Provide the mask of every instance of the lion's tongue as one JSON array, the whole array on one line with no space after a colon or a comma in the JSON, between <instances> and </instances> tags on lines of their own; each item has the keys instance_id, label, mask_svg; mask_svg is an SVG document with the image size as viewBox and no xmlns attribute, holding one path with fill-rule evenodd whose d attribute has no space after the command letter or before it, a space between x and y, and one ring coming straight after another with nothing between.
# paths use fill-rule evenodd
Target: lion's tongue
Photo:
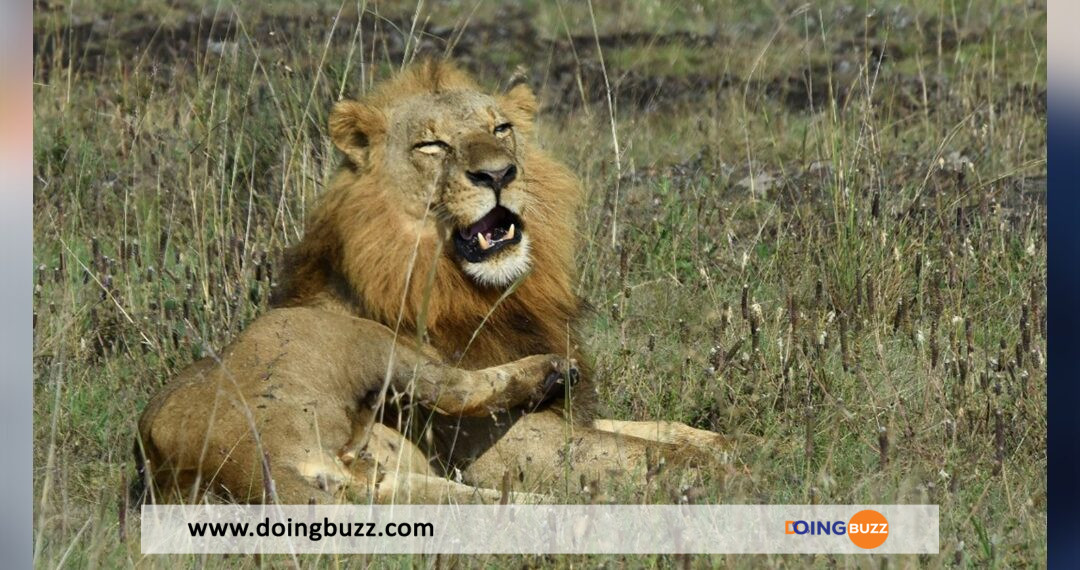
<instances>
[{"instance_id":1,"label":"lion's tongue","mask_svg":"<svg viewBox=\"0 0 1080 570\"><path fill-rule=\"evenodd\" d=\"M474 224L468 227L458 230L461 237L467 240L471 240L475 236L480 233L488 234L494 228L501 217L499 210L496 208L491 211Z\"/></svg>"}]
</instances>

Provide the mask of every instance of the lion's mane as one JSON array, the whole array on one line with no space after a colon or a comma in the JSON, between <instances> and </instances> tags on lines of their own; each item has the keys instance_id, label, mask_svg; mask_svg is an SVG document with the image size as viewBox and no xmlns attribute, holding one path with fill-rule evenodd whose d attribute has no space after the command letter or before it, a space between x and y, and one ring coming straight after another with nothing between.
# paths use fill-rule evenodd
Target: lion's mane
<instances>
[{"instance_id":1,"label":"lion's mane","mask_svg":"<svg viewBox=\"0 0 1080 570\"><path fill-rule=\"evenodd\" d=\"M414 231L417 223L404 215L397 182L382 172L382 142L377 138L367 141L370 155L364 165L347 158L308 217L304 238L287 251L285 274L272 300L275 306L326 306L380 322L407 338L421 336L449 363L475 369L505 363L535 353L568 353L583 365L583 381L574 387L574 420L588 420L595 407L595 394L574 325L584 305L572 289L576 278L574 256L580 239L575 222L582 208L583 190L576 176L533 144L526 144L521 161L531 200L525 220L531 239L531 273L507 296L504 290L478 286L466 276L436 233ZM409 68L365 98L367 107L377 110L396 99L439 90L482 90L467 74L446 62L430 62ZM535 111L536 102L528 91L496 96L502 105L507 97L528 97L503 106L527 136L531 136L532 115L524 116L522 109Z\"/></svg>"}]
</instances>

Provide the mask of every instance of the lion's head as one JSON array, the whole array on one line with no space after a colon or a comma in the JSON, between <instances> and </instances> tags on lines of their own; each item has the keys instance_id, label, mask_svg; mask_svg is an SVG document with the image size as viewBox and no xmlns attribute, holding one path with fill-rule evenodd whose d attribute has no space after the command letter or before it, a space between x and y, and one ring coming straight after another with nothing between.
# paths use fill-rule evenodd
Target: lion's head
<instances>
[{"instance_id":1,"label":"lion's head","mask_svg":"<svg viewBox=\"0 0 1080 570\"><path fill-rule=\"evenodd\" d=\"M330 134L335 145L343 152L355 168L377 174L399 194L399 204L412 223L430 228L442 235L463 271L481 286L506 287L530 268L531 227L527 219L538 198L530 192L526 161L528 140L537 103L528 86L520 85L500 96L483 92L462 73L446 64L425 63L382 86L374 95L362 102L345 100L336 104L330 116Z\"/></svg>"},{"instance_id":2,"label":"lion's head","mask_svg":"<svg viewBox=\"0 0 1080 570\"><path fill-rule=\"evenodd\" d=\"M573 290L575 252L579 243L576 225L583 197L577 178L561 164L547 156L532 140L537 99L525 84L501 93L487 92L462 71L447 62L428 62L408 67L359 100L339 101L328 119L330 138L346 159L308 218L305 237L288 252L286 275L274 299L278 306L345 302L354 314L393 326L427 330L431 343L446 355L477 366L504 362L522 355L566 350L570 326L581 306Z\"/></svg>"}]
</instances>

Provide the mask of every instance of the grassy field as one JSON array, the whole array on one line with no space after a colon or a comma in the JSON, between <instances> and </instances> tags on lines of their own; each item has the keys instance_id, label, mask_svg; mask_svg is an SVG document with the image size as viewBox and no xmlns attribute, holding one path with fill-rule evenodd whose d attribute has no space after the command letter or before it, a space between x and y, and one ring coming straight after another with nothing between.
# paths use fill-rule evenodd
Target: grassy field
<instances>
[{"instance_id":1,"label":"grassy field","mask_svg":"<svg viewBox=\"0 0 1080 570\"><path fill-rule=\"evenodd\" d=\"M149 397L168 377L210 347L220 347L264 309L285 247L299 238L305 216L339 161L324 129L329 106L341 95L360 97L372 82L414 57L449 53L495 87L522 64L544 103L538 131L542 144L580 173L590 197L582 216L581 293L594 307L584 324L608 416L626 419L668 418L762 441L738 453L741 475L696 486L694 500L733 503L937 503L941 509L940 556L603 557L349 558L300 559L304 567L554 566L987 567L1042 566L1046 556L1046 161L1046 2L927 0L912 2L711 1L673 5L656 0L524 3L400 2L193 4L155 0L102 0L80 3L34 2L35 560L38 566L290 566L287 557L141 557L136 512L125 505L135 419ZM686 489L663 480L606 482L616 501L675 501Z\"/></svg>"}]
</instances>

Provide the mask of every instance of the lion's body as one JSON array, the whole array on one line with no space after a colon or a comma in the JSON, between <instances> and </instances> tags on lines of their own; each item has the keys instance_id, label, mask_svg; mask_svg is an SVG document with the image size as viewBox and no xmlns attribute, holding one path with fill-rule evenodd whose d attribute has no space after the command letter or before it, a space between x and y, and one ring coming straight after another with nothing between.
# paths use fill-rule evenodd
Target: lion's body
<instances>
[{"instance_id":1,"label":"lion's body","mask_svg":"<svg viewBox=\"0 0 1080 570\"><path fill-rule=\"evenodd\" d=\"M583 202L582 188L571 172L528 142L536 100L520 86L501 96L486 95L466 74L447 64L428 63L408 69L360 103L340 102L330 118L330 134L347 159L310 216L304 238L288 252L285 275L274 299L275 308L241 335L218 362L199 361L184 372L145 411L139 430L158 484L201 489L214 479L240 500L264 500L262 471L268 467L274 480L293 479L287 499L302 499L309 489L327 489L327 478L374 493L378 501L395 498L373 487L377 472L392 472L400 490L416 490L401 473L416 474L437 493L412 492L405 500L432 500L466 494L463 487L437 478L461 468L470 483L495 487L507 471L530 472L537 481L569 472L643 467L649 446L670 457L700 456L670 443L690 441L700 448L719 444L719 436L670 423L650 439L647 427L616 421L603 430L592 428L597 403L589 369L582 368L581 380L539 409L525 405L550 386L551 354L585 363L575 325L583 304L574 292L574 256L580 240L575 224ZM375 400L383 425L372 424L373 412L364 402L374 394L382 396L390 354L402 359L409 372L386 383L406 397ZM365 447L367 461L342 467L343 449ZM452 377L459 392L447 405L437 389ZM224 390L230 403L210 410ZM516 382L493 382L492 375L513 376ZM272 364L283 350L288 367ZM271 450L268 462L256 449ZM567 453L570 433L576 443Z\"/></svg>"},{"instance_id":2,"label":"lion's body","mask_svg":"<svg viewBox=\"0 0 1080 570\"><path fill-rule=\"evenodd\" d=\"M258 319L219 355L194 362L153 399L140 420L141 445L136 451L162 499L196 499L205 487L242 502L267 500L269 489L263 473L270 472L280 501L303 504L312 498L328 501L335 490L382 500L397 492L415 494L420 498L469 495L471 491L432 481L423 482L439 487L429 490L377 485L386 471L435 476L423 455L399 434L372 420L365 398L379 392L390 361L394 363L388 386L398 390L409 390L422 404L464 416L485 415L541 397L542 382L561 364L549 356L534 356L506 365L470 372L443 365L428 352L396 337L391 330L375 322L312 308L273 309Z\"/></svg>"}]
</instances>

